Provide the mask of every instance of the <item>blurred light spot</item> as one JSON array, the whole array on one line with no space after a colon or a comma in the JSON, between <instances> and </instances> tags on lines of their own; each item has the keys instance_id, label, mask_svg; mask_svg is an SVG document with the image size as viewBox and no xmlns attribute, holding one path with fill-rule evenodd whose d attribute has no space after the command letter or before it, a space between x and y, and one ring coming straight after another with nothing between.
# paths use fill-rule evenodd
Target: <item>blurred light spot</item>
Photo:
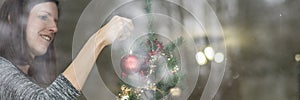
<instances>
[{"instance_id":1,"label":"blurred light spot","mask_svg":"<svg viewBox=\"0 0 300 100\"><path fill-rule=\"evenodd\" d=\"M132 54L134 52L131 50L129 50L129 54Z\"/></svg>"},{"instance_id":2,"label":"blurred light spot","mask_svg":"<svg viewBox=\"0 0 300 100\"><path fill-rule=\"evenodd\" d=\"M215 53L214 55L214 51L213 48L209 46L210 47L206 47L204 50L205 56L206 56L208 60L213 60Z\"/></svg>"},{"instance_id":3,"label":"blurred light spot","mask_svg":"<svg viewBox=\"0 0 300 100\"><path fill-rule=\"evenodd\" d=\"M196 58L197 62L199 65L203 65L207 63L207 60L203 52L200 51L196 53Z\"/></svg>"},{"instance_id":4,"label":"blurred light spot","mask_svg":"<svg viewBox=\"0 0 300 100\"><path fill-rule=\"evenodd\" d=\"M282 16L282 14L279 15Z\"/></svg>"},{"instance_id":5,"label":"blurred light spot","mask_svg":"<svg viewBox=\"0 0 300 100\"><path fill-rule=\"evenodd\" d=\"M171 95L174 96L180 96L181 94L181 89L177 87L173 88L171 88L170 91Z\"/></svg>"},{"instance_id":6,"label":"blurred light spot","mask_svg":"<svg viewBox=\"0 0 300 100\"><path fill-rule=\"evenodd\" d=\"M295 60L298 62L300 62L300 54L296 54L295 56Z\"/></svg>"},{"instance_id":7,"label":"blurred light spot","mask_svg":"<svg viewBox=\"0 0 300 100\"><path fill-rule=\"evenodd\" d=\"M214 57L216 58L214 58L215 62L220 63L224 61L224 54L222 53L216 53Z\"/></svg>"}]
</instances>

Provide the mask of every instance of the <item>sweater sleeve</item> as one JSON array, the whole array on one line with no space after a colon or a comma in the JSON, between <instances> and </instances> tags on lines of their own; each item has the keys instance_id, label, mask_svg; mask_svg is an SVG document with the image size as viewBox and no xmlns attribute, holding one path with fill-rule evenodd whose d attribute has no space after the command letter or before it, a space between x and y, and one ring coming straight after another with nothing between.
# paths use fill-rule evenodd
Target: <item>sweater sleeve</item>
<instances>
[{"instance_id":1,"label":"sweater sleeve","mask_svg":"<svg viewBox=\"0 0 300 100\"><path fill-rule=\"evenodd\" d=\"M0 100L70 100L77 99L77 98L80 94L66 78L61 74L59 75L51 85L46 88L43 88L29 80L23 73L18 70L15 66L5 59L1 57L0 58Z\"/></svg>"}]
</instances>

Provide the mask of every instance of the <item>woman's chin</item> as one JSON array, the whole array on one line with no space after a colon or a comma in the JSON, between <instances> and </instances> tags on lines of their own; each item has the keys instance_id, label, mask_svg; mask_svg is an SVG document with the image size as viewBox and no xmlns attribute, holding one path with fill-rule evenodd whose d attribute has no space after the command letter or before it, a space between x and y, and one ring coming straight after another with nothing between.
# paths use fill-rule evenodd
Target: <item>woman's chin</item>
<instances>
[{"instance_id":1,"label":"woman's chin","mask_svg":"<svg viewBox=\"0 0 300 100\"><path fill-rule=\"evenodd\" d=\"M34 54L33 52L34 56L41 56L46 54L47 50L48 49L42 49L42 48L38 50L35 50Z\"/></svg>"}]
</instances>

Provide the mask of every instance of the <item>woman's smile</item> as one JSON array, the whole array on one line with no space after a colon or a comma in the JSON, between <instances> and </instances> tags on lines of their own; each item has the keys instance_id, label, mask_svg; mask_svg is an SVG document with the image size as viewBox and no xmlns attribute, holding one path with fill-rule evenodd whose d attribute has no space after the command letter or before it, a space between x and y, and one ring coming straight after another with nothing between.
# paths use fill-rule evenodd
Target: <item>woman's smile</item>
<instances>
[{"instance_id":1,"label":"woman's smile","mask_svg":"<svg viewBox=\"0 0 300 100\"><path fill-rule=\"evenodd\" d=\"M47 41L49 41L49 43L52 39L50 36L41 34L40 36Z\"/></svg>"}]
</instances>

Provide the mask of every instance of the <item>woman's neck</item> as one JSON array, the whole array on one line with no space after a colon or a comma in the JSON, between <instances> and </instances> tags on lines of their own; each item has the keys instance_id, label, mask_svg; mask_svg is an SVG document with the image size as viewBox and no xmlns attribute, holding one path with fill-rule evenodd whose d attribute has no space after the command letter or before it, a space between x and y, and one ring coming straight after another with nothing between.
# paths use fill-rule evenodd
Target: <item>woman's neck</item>
<instances>
[{"instance_id":1,"label":"woman's neck","mask_svg":"<svg viewBox=\"0 0 300 100\"><path fill-rule=\"evenodd\" d=\"M20 70L24 73L28 75L28 72L30 65L18 65ZM33 60L35 57L33 53L30 53L30 56Z\"/></svg>"},{"instance_id":2,"label":"woman's neck","mask_svg":"<svg viewBox=\"0 0 300 100\"><path fill-rule=\"evenodd\" d=\"M28 72L30 65L19 65L19 68L23 73L28 74Z\"/></svg>"}]
</instances>

